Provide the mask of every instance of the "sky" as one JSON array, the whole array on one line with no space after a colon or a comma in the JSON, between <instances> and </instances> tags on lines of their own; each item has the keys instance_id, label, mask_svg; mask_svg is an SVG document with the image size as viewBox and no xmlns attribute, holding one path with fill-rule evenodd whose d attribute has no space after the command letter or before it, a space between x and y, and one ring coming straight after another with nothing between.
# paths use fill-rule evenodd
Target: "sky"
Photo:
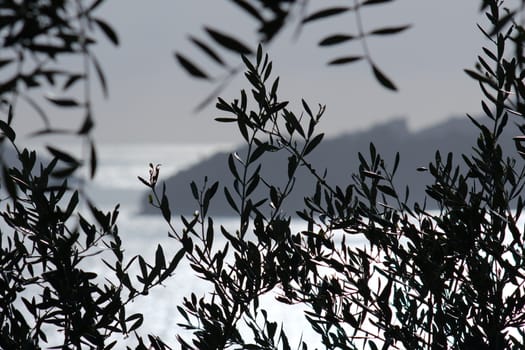
<instances>
[{"instance_id":1,"label":"sky","mask_svg":"<svg viewBox=\"0 0 525 350\"><path fill-rule=\"evenodd\" d=\"M312 107L321 104L328 106L319 130L332 136L363 129L393 118L406 118L411 129L417 130L454 116L479 113L481 96L476 83L465 75L463 69L473 67L481 46L486 43L475 24L483 21L478 9L480 1L436 0L397 0L388 5L377 5L361 11L366 31L385 26L412 25L411 29L398 35L372 39L368 42L374 62L398 85L399 92L390 92L381 87L374 78L369 66L365 62L336 67L326 67L326 62L340 56L361 54L361 47L358 41L335 48L319 48L316 43L329 34L355 31L355 18L350 14L304 26L299 38L294 38L294 24L266 48L274 64L274 74L280 76L280 98L289 101L293 110L300 114L300 101L303 97ZM190 77L176 62L173 53L177 51L195 59L210 72L219 72L211 61L205 59L189 42L188 34L206 40L205 25L240 36L253 47L255 22L224 0L107 0L97 14L113 25L120 38L120 46L116 48L106 43L98 45L95 51L105 71L109 86L109 97L104 99L97 84L92 85L96 123L95 139L101 143L132 142L193 143L235 142L241 139L233 126L216 123L213 119L222 114L211 104L197 114L193 110L216 86ZM227 99L238 97L240 89L249 87L240 74L220 95ZM341 1L310 1L309 14L321 6L340 5ZM35 120L29 120L29 126L22 121L22 128L34 128ZM235 55L226 55L230 63L237 62ZM67 117L57 117L58 123L67 123Z\"/></svg>"}]
</instances>

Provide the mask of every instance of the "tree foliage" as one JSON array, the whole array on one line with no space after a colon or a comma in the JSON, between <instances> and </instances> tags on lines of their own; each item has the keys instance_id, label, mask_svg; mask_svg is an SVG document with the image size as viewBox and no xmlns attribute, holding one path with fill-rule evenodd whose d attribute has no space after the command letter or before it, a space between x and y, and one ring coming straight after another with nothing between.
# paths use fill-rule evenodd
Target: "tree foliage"
<instances>
[{"instance_id":1,"label":"tree foliage","mask_svg":"<svg viewBox=\"0 0 525 350\"><path fill-rule=\"evenodd\" d=\"M248 151L229 155L230 184L197 179L189 184L197 209L193 216L174 220L165 186L159 179L159 166L150 164L150 179L138 178L151 192L151 201L168 225L170 237L181 245L171 256L158 244L153 261L125 254L117 224L119 205L109 212L100 211L74 176L84 161L59 148L49 145L50 160L46 161L29 149L19 148L12 124L19 97L39 109L26 92L45 83L55 88L61 78L66 91L77 81L84 81L89 92L89 68L84 64L80 73L54 67L57 57L79 55L96 69L103 87L106 82L90 48L94 41L87 33L97 27L116 45L119 39L108 24L93 14L102 1L7 1L0 10L4 49L11 53L0 67L8 78L0 96L6 107L6 118L0 122L2 148L12 147L18 159L13 165L2 161L2 183L0 245L0 348L121 348L125 336L134 335L136 349L169 349L159 337L141 334L142 314L129 314L126 306L172 276L182 258L188 262L196 276L209 284L211 293L187 295L177 308L189 333L177 335L182 349L307 349L313 345L286 335L294 325L278 324L260 300L271 295L281 307L300 304L312 331L326 349L521 349L525 340L524 235L521 215L525 180L525 136L515 136L516 150L502 150L500 137L513 121L525 135L523 27L518 21L521 8L505 8L505 2L486 0L481 2L489 23L479 28L489 45L482 48L476 67L465 71L481 86L484 119L469 118L480 134L470 154L436 153L426 166L413 171L428 172L433 180L426 187L427 200L409 205L410 188L400 189L393 185L397 170L403 166L403 154L381 155L371 143L367 154L358 154L359 172L350 176L347 186L334 186L326 179L330 169L318 169L308 158L324 140L317 129L326 109L321 105L314 108L303 99L301 112L293 112L279 95L279 78L272 75L272 62L261 46L253 48L227 33L208 27L205 31L217 46L240 54L249 88L231 102L218 97L216 108L227 115L216 120L234 126L242 136ZM285 24L293 6L305 6L299 1L232 1L257 20L262 42L270 42ZM312 181L311 193L304 193L304 205L292 213L285 212L283 204L294 190L298 169L306 169ZM359 13L364 8L389 1L355 1L353 7L330 7L302 16L301 25L349 12ZM92 121L89 93L82 103L69 96L47 99L60 108L80 107L87 114L77 134L90 140ZM215 196L224 196L238 220L235 228L220 227L208 213ZM264 155L284 153L288 161L278 182L267 179L262 169L269 166ZM366 45L366 36L401 33L407 26L360 30L356 37ZM193 77L206 78L210 75L178 52L175 58ZM395 88L365 50L363 57L371 66L373 74L385 88ZM208 44L194 37L190 40L221 66L225 60ZM325 37L320 46L341 44L354 38L353 34L335 34ZM101 276L90 269L90 261L102 261L107 270ZM331 64L349 63L361 58L350 56L334 59ZM89 160L92 175L97 165L93 144ZM436 201L438 211L427 211L426 201ZM58 343L48 344L50 334L61 334ZM295 232L291 221L301 221L305 228ZM45 132L56 132L44 115ZM15 71L3 70L15 63ZM365 243L355 245L356 236Z\"/></svg>"},{"instance_id":2,"label":"tree foliage","mask_svg":"<svg viewBox=\"0 0 525 350\"><path fill-rule=\"evenodd\" d=\"M130 257L124 252L117 224L119 205L109 212L103 212L89 199L78 171L86 160L90 175L94 176L96 169L96 154L91 135L94 124L90 97L91 69L96 74L105 95L107 88L103 71L92 49L95 31L101 31L108 40L117 45L119 40L112 27L94 13L104 0L80 1L2 1L0 8L0 27L2 56L0 60L0 101L5 113L0 123L1 170L0 283L0 349L95 348L99 349L122 348L125 336L136 334L136 349L166 349L164 342L151 334L145 342L137 332L144 320L141 313L128 314L127 305L170 277L184 254L182 249L166 259L162 246L158 247L154 262L148 262L141 256ZM49 160L32 150L19 146L13 125L19 101L27 103L41 116L44 128L35 130L36 135L51 135L72 134L88 142L87 159L81 159L61 147L48 145ZM60 95L44 97L51 105L64 109L80 109L84 114L78 129L64 130L54 126L37 96L42 87L59 91ZM77 99L74 88L82 82L83 99ZM102 262L106 269L101 276L92 267ZM80 65L76 68L64 63L79 57ZM130 273L136 270L141 271L136 277Z\"/></svg>"},{"instance_id":3,"label":"tree foliage","mask_svg":"<svg viewBox=\"0 0 525 350\"><path fill-rule=\"evenodd\" d=\"M224 185L224 194L240 221L236 232L215 228L206 213L219 184L208 187L206 180L200 193L195 182L191 187L201 210L189 223L178 239L193 248L187 254L195 272L211 284L213 292L200 298L192 295L181 310L187 321L184 326L195 331L192 344L181 338L183 348L252 348L257 349L290 348L285 323L277 333L277 324L271 321L271 311L260 308L259 299L273 292L281 304L302 304L306 318L324 346L331 349L383 348L482 349L523 348L524 237L520 220L523 204L522 190L525 183L525 169L517 154L523 156L523 136L515 137L517 150L502 150L499 139L511 116L524 132L523 117L523 27L516 20L517 11L503 8L504 3L485 1L482 5L490 24L479 29L492 46L484 47L475 70L465 70L480 86L483 96L482 106L487 118L479 120L469 117L480 133L471 154L436 154L427 166L416 170L429 172L433 180L427 187L428 201L436 201L440 210L428 212L425 202L408 205L409 189L397 189L393 184L396 171L403 164L401 155L395 154L391 162L378 153L372 143L368 154L358 154L360 166L345 189L326 182L326 172L309 163L308 156L322 140L322 134L315 134L316 126L324 112L323 105L315 113L305 100L299 115L287 109L287 102L278 98L279 79L271 79L271 63L259 46L253 60L243 57L250 90L231 103L218 98L217 108L231 115L218 121L236 124L247 145L247 154L232 154L228 161L233 183ZM305 197L305 206L294 213L283 213L281 206L293 188L297 167L307 167L314 182L311 195ZM283 170L282 183L270 183L262 175L261 155L271 152L286 152L289 166ZM332 8L310 15L305 22L345 12L345 8ZM294 214L306 222L307 230L292 233ZM228 243L213 250L215 232L219 230ZM252 196L256 187L265 187L267 195L261 198ZM365 245L348 244L355 235L367 241ZM347 36L331 36L322 43L337 43ZM388 80L374 70L376 77L388 88ZM254 331L250 336L242 333L245 328ZM299 346L305 350L309 345L303 342Z\"/></svg>"},{"instance_id":4,"label":"tree foliage","mask_svg":"<svg viewBox=\"0 0 525 350\"><path fill-rule=\"evenodd\" d=\"M405 31L410 25L394 25L390 24L369 30L365 28L362 13L374 5L390 5L394 0L374 0L352 1L350 7L347 1L341 1L336 5L316 7L313 11L309 10L310 1L292 0L269 1L263 0L233 0L229 2L254 20L256 24L257 42L267 45L271 44L284 29L291 26L296 26L296 36L298 36L303 26L312 24L335 17L346 16L355 29L348 33L346 28L341 32L331 33L324 37L317 45L322 48L343 45L356 41L360 42L361 48L356 54L352 48L347 55L330 60L327 65L340 66L364 60L370 67L374 77L384 87L391 90L397 90L396 85L379 67L373 58L368 45L368 40L372 37L390 36ZM217 65L218 73L211 74L197 64L185 54L177 51L175 57L180 66L189 74L195 78L216 82L217 88L197 106L197 111L215 100L217 96L233 77L243 70L243 65L239 66L237 61L229 62L223 56L223 52L231 52L248 57L255 54L255 48L245 44L243 39L222 30L206 27L206 40L190 35L188 40L206 57Z\"/></svg>"}]
</instances>

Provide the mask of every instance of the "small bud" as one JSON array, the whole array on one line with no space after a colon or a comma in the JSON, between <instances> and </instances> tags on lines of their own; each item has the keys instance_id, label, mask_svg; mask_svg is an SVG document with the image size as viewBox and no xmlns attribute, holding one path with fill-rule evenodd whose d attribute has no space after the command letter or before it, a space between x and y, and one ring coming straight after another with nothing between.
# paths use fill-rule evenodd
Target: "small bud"
<instances>
[{"instance_id":1,"label":"small bud","mask_svg":"<svg viewBox=\"0 0 525 350\"><path fill-rule=\"evenodd\" d=\"M161 165L162 164L158 164L154 167L152 163L150 163L149 166L150 167L149 172L150 175L149 180L150 185L153 187L156 185L158 179L159 173L159 168Z\"/></svg>"}]
</instances>

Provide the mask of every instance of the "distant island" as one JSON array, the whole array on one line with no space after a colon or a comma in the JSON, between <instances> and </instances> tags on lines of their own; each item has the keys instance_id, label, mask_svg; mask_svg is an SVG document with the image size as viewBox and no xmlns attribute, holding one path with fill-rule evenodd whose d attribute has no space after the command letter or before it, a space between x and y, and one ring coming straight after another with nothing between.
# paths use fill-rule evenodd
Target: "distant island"
<instances>
[{"instance_id":1,"label":"distant island","mask_svg":"<svg viewBox=\"0 0 525 350\"><path fill-rule=\"evenodd\" d=\"M439 149L444 159L449 152L455 152L454 164L464 165L459 154L470 153L480 132L467 117L451 119L416 132L411 132L405 119L397 119L374 126L367 130L350 133L329 139L325 139L315 151L308 155L308 159L321 174L327 168L327 182L336 185L347 185L352 182L351 175L358 172L358 151L368 158L370 143L374 143L375 147L385 160L387 168L392 168L396 151L400 153L400 162L396 177L396 187L402 194L407 184L410 188L410 202L424 203L426 186L433 180L427 172L416 171L417 167L425 167L435 159L435 153ZM197 209L197 204L193 198L190 188L191 180L201 185L206 175L210 184L219 180L220 187L210 206L209 213L216 216L231 216L236 215L226 201L223 191L224 186L231 188L233 182L227 164L228 153L218 153L199 163L166 179L167 194L169 199L172 213L176 215L189 215ZM295 185L293 195L289 197L282 211L289 215L295 215L295 211L304 208L304 197L312 195L315 189L315 179L302 168ZM283 186L286 180L287 168L287 160L285 152L278 152L266 158L262 157L263 167L262 174L275 186ZM512 138L520 133L517 128L507 127L501 138L503 149L509 152L516 152ZM144 199L141 214L159 214L158 210L147 204ZM268 197L268 191L259 191L254 194L256 199ZM437 204L431 199L427 199L427 208L436 208ZM245 154L246 150L242 148L236 150L240 155Z\"/></svg>"}]
</instances>

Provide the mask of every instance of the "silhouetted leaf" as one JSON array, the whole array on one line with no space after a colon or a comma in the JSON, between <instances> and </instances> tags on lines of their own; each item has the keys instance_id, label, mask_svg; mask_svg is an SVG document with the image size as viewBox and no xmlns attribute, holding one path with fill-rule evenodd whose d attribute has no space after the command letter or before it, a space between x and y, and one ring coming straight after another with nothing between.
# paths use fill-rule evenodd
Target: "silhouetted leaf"
<instances>
[{"instance_id":1,"label":"silhouetted leaf","mask_svg":"<svg viewBox=\"0 0 525 350\"><path fill-rule=\"evenodd\" d=\"M84 76L83 74L73 74L69 76L69 77L64 83L62 88L63 90L67 90L69 88L75 83L85 77Z\"/></svg>"},{"instance_id":2,"label":"silhouetted leaf","mask_svg":"<svg viewBox=\"0 0 525 350\"><path fill-rule=\"evenodd\" d=\"M400 156L399 152L396 152L392 174L393 175L395 174L398 168L400 159Z\"/></svg>"},{"instance_id":3,"label":"silhouetted leaf","mask_svg":"<svg viewBox=\"0 0 525 350\"><path fill-rule=\"evenodd\" d=\"M396 193L391 187L384 185L378 185L377 187L379 191L380 191L385 194L386 194L395 198L397 198L397 194Z\"/></svg>"},{"instance_id":4,"label":"silhouetted leaf","mask_svg":"<svg viewBox=\"0 0 525 350\"><path fill-rule=\"evenodd\" d=\"M49 96L46 96L46 99L56 105L62 107L77 107L81 105L74 99L72 98L61 98Z\"/></svg>"},{"instance_id":5,"label":"silhouetted leaf","mask_svg":"<svg viewBox=\"0 0 525 350\"><path fill-rule=\"evenodd\" d=\"M262 143L254 150L249 159L248 163L252 163L254 162L266 152L268 148L268 146L266 143Z\"/></svg>"},{"instance_id":6,"label":"silhouetted leaf","mask_svg":"<svg viewBox=\"0 0 525 350\"><path fill-rule=\"evenodd\" d=\"M16 134L14 130L5 122L1 120L0 121L0 129L5 137L6 137L12 142L15 140L16 136Z\"/></svg>"},{"instance_id":7,"label":"silhouetted leaf","mask_svg":"<svg viewBox=\"0 0 525 350\"><path fill-rule=\"evenodd\" d=\"M391 80L387 77L374 65L372 65L373 72L377 80L386 88L394 91L398 91L396 87Z\"/></svg>"},{"instance_id":8,"label":"silhouetted leaf","mask_svg":"<svg viewBox=\"0 0 525 350\"><path fill-rule=\"evenodd\" d=\"M244 55L242 55L241 58L243 62L247 69L247 72L256 72L257 70L250 60L249 58ZM246 75L247 77L253 75Z\"/></svg>"},{"instance_id":9,"label":"silhouetted leaf","mask_svg":"<svg viewBox=\"0 0 525 350\"><path fill-rule=\"evenodd\" d=\"M216 30L209 28L205 28L208 34L219 44L225 48L240 54L243 55L250 55L253 51L245 45L238 40L226 34L220 32Z\"/></svg>"},{"instance_id":10,"label":"silhouetted leaf","mask_svg":"<svg viewBox=\"0 0 525 350\"><path fill-rule=\"evenodd\" d=\"M79 165L80 164L68 163L68 166L66 166L60 169L56 170L53 171L51 175L56 178L64 178L72 176L73 173L78 169Z\"/></svg>"},{"instance_id":11,"label":"silhouetted leaf","mask_svg":"<svg viewBox=\"0 0 525 350\"><path fill-rule=\"evenodd\" d=\"M76 158L65 152L50 146L47 146L48 151L55 157L64 162L74 164L80 164L80 163Z\"/></svg>"},{"instance_id":12,"label":"silhouetted leaf","mask_svg":"<svg viewBox=\"0 0 525 350\"><path fill-rule=\"evenodd\" d=\"M90 170L90 177L93 179L95 175L97 167L97 155L94 142L90 142Z\"/></svg>"},{"instance_id":13,"label":"silhouetted leaf","mask_svg":"<svg viewBox=\"0 0 525 350\"><path fill-rule=\"evenodd\" d=\"M478 81L483 82L489 82L489 79L485 76L475 71L468 69L464 69L464 72L472 78Z\"/></svg>"},{"instance_id":14,"label":"silhouetted leaf","mask_svg":"<svg viewBox=\"0 0 525 350\"><path fill-rule=\"evenodd\" d=\"M70 52L68 48L64 46L56 45L40 44L32 43L28 45L27 44L27 48L34 52L44 53L48 55L50 58L54 59L57 55L57 54ZM53 77L51 76L47 76L48 81L53 85ZM44 73L42 70L40 73ZM34 85L37 86L39 85Z\"/></svg>"},{"instance_id":15,"label":"silhouetted leaf","mask_svg":"<svg viewBox=\"0 0 525 350\"><path fill-rule=\"evenodd\" d=\"M228 203L235 211L235 212L239 213L239 211L238 207L233 198L230 192L227 187L224 187L224 193Z\"/></svg>"},{"instance_id":16,"label":"silhouetted leaf","mask_svg":"<svg viewBox=\"0 0 525 350\"><path fill-rule=\"evenodd\" d=\"M166 265L164 253L161 245L159 244L158 244L155 255L155 267L162 269L166 269Z\"/></svg>"},{"instance_id":17,"label":"silhouetted leaf","mask_svg":"<svg viewBox=\"0 0 525 350\"><path fill-rule=\"evenodd\" d=\"M183 56L177 53L175 53L175 57L178 61L181 66L191 75L197 78L208 79L210 79L209 76L194 64L188 60Z\"/></svg>"},{"instance_id":18,"label":"silhouetted leaf","mask_svg":"<svg viewBox=\"0 0 525 350\"><path fill-rule=\"evenodd\" d=\"M171 213L168 199L164 193L162 196L162 197L160 205L160 209L163 216L165 220L169 223L171 220Z\"/></svg>"},{"instance_id":19,"label":"silhouetted leaf","mask_svg":"<svg viewBox=\"0 0 525 350\"><path fill-rule=\"evenodd\" d=\"M204 204L208 204L210 201L214 196L215 195L218 188L219 183L217 180L210 188L206 190L204 196L203 200Z\"/></svg>"},{"instance_id":20,"label":"silhouetted leaf","mask_svg":"<svg viewBox=\"0 0 525 350\"><path fill-rule=\"evenodd\" d=\"M493 36L502 31L506 25L514 21L515 19L516 12L514 11L509 11L501 18L499 18L497 22L493 27L490 33L488 35Z\"/></svg>"},{"instance_id":21,"label":"silhouetted leaf","mask_svg":"<svg viewBox=\"0 0 525 350\"><path fill-rule=\"evenodd\" d=\"M229 117L218 117L214 119L216 121L225 123L236 122L237 122L237 118Z\"/></svg>"},{"instance_id":22,"label":"silhouetted leaf","mask_svg":"<svg viewBox=\"0 0 525 350\"><path fill-rule=\"evenodd\" d=\"M12 59L0 59L0 68L2 68L4 66L9 64L15 60Z\"/></svg>"},{"instance_id":23,"label":"silhouetted leaf","mask_svg":"<svg viewBox=\"0 0 525 350\"><path fill-rule=\"evenodd\" d=\"M336 34L326 37L320 41L318 45L321 46L327 46L334 45L346 42L355 39L356 37L351 35L341 34Z\"/></svg>"},{"instance_id":24,"label":"silhouetted leaf","mask_svg":"<svg viewBox=\"0 0 525 350\"><path fill-rule=\"evenodd\" d=\"M324 135L323 133L316 135L308 144L305 148L304 154L305 156L309 154L310 152L314 150L321 141L323 139Z\"/></svg>"},{"instance_id":25,"label":"silhouetted leaf","mask_svg":"<svg viewBox=\"0 0 525 350\"><path fill-rule=\"evenodd\" d=\"M366 0L361 4L362 6L371 5L386 3L393 1L394 0Z\"/></svg>"},{"instance_id":26,"label":"silhouetted leaf","mask_svg":"<svg viewBox=\"0 0 525 350\"><path fill-rule=\"evenodd\" d=\"M283 114L284 117L286 121L286 126L288 130L288 132L292 133L296 131L303 137L305 137L304 131L302 126L298 119L297 118L292 112L285 110Z\"/></svg>"},{"instance_id":27,"label":"silhouetted leaf","mask_svg":"<svg viewBox=\"0 0 525 350\"><path fill-rule=\"evenodd\" d=\"M193 196L195 200L198 200L199 198L199 194L196 183L193 180L190 185L191 191Z\"/></svg>"},{"instance_id":28,"label":"silhouetted leaf","mask_svg":"<svg viewBox=\"0 0 525 350\"><path fill-rule=\"evenodd\" d=\"M368 343L371 350L379 350L379 349L375 343L374 341L370 340L368 340Z\"/></svg>"},{"instance_id":29,"label":"silhouetted leaf","mask_svg":"<svg viewBox=\"0 0 525 350\"><path fill-rule=\"evenodd\" d=\"M247 141L249 140L249 137L247 123L247 118L238 118L237 120L237 124L240 132L244 139Z\"/></svg>"},{"instance_id":30,"label":"silhouetted leaf","mask_svg":"<svg viewBox=\"0 0 525 350\"><path fill-rule=\"evenodd\" d=\"M81 127L78 131L77 133L80 135L85 135L89 133L92 129L94 125L93 118L92 120L91 114L88 113L85 118Z\"/></svg>"},{"instance_id":31,"label":"silhouetted leaf","mask_svg":"<svg viewBox=\"0 0 525 350\"><path fill-rule=\"evenodd\" d=\"M272 207L276 209L279 204L279 201L281 197L279 194L278 190L273 186L270 186L270 199Z\"/></svg>"},{"instance_id":32,"label":"silhouetted leaf","mask_svg":"<svg viewBox=\"0 0 525 350\"><path fill-rule=\"evenodd\" d=\"M368 33L371 35L387 35L396 34L401 32L411 27L410 25L406 25L402 26L392 27L387 27L374 30Z\"/></svg>"},{"instance_id":33,"label":"silhouetted leaf","mask_svg":"<svg viewBox=\"0 0 525 350\"><path fill-rule=\"evenodd\" d=\"M201 41L196 38L190 36L190 40L196 45L211 58L216 62L224 67L225 63L224 62L216 52L207 45Z\"/></svg>"},{"instance_id":34,"label":"silhouetted leaf","mask_svg":"<svg viewBox=\"0 0 525 350\"><path fill-rule=\"evenodd\" d=\"M148 187L151 187L151 184L143 178L141 176L137 176L137 177L142 183Z\"/></svg>"},{"instance_id":35,"label":"silhouetted leaf","mask_svg":"<svg viewBox=\"0 0 525 350\"><path fill-rule=\"evenodd\" d=\"M104 73L101 66L98 61L94 55L90 55L91 60L95 69L95 71L97 74L98 79L102 88L103 96L107 98L108 94L107 84L106 81Z\"/></svg>"},{"instance_id":36,"label":"silhouetted leaf","mask_svg":"<svg viewBox=\"0 0 525 350\"><path fill-rule=\"evenodd\" d=\"M127 322L136 321L129 327L128 332L132 332L139 328L142 325L143 321L143 315L138 313L130 316L125 320Z\"/></svg>"},{"instance_id":37,"label":"silhouetted leaf","mask_svg":"<svg viewBox=\"0 0 525 350\"><path fill-rule=\"evenodd\" d=\"M352 9L349 7L333 7L331 8L324 9L313 13L302 20L302 23L305 23L320 19L321 19L332 16L342 14Z\"/></svg>"},{"instance_id":38,"label":"silhouetted leaf","mask_svg":"<svg viewBox=\"0 0 525 350\"><path fill-rule=\"evenodd\" d=\"M7 167L6 166L2 166L2 173L3 183L11 199L12 198L16 198L17 194L17 187L11 176Z\"/></svg>"},{"instance_id":39,"label":"silhouetted leaf","mask_svg":"<svg viewBox=\"0 0 525 350\"><path fill-rule=\"evenodd\" d=\"M328 65L337 65L346 64L358 61L364 58L362 57L364 56L346 56L348 57L343 57L335 59L329 62L328 61Z\"/></svg>"},{"instance_id":40,"label":"silhouetted leaf","mask_svg":"<svg viewBox=\"0 0 525 350\"><path fill-rule=\"evenodd\" d=\"M119 46L119 40L117 35L111 26L104 21L98 18L93 19L106 36L115 46Z\"/></svg>"},{"instance_id":41,"label":"silhouetted leaf","mask_svg":"<svg viewBox=\"0 0 525 350\"><path fill-rule=\"evenodd\" d=\"M181 260L184 256L185 252L184 248L180 249L172 259L164 274L171 274L175 269Z\"/></svg>"},{"instance_id":42,"label":"silhouetted leaf","mask_svg":"<svg viewBox=\"0 0 525 350\"><path fill-rule=\"evenodd\" d=\"M483 49L484 53L494 61L497 62L498 60L496 56L497 55L493 55L495 54L487 48L485 47L483 47Z\"/></svg>"},{"instance_id":43,"label":"silhouetted leaf","mask_svg":"<svg viewBox=\"0 0 525 350\"><path fill-rule=\"evenodd\" d=\"M11 125L13 118L14 114L13 113L13 108L12 104L10 104L8 110L8 115L7 124L10 125Z\"/></svg>"},{"instance_id":44,"label":"silhouetted leaf","mask_svg":"<svg viewBox=\"0 0 525 350\"><path fill-rule=\"evenodd\" d=\"M231 154L229 154L228 159L228 164L230 171L234 178L235 179L240 179L234 160L233 155Z\"/></svg>"},{"instance_id":45,"label":"silhouetted leaf","mask_svg":"<svg viewBox=\"0 0 525 350\"><path fill-rule=\"evenodd\" d=\"M312 119L313 117L313 115L310 108L307 103L304 99L301 99L301 100L303 107L307 113Z\"/></svg>"},{"instance_id":46,"label":"silhouetted leaf","mask_svg":"<svg viewBox=\"0 0 525 350\"><path fill-rule=\"evenodd\" d=\"M295 155L291 155L293 156L288 157L288 165L287 170L288 178L291 179L296 171L298 162L297 163L297 158Z\"/></svg>"},{"instance_id":47,"label":"silhouetted leaf","mask_svg":"<svg viewBox=\"0 0 525 350\"><path fill-rule=\"evenodd\" d=\"M263 53L262 44L261 46L260 42L257 48L256 58L257 66L261 66L260 65L262 61Z\"/></svg>"},{"instance_id":48,"label":"silhouetted leaf","mask_svg":"<svg viewBox=\"0 0 525 350\"><path fill-rule=\"evenodd\" d=\"M210 252L213 246L214 234L213 224L213 220L210 216L208 219L208 227L206 232L206 236L205 245L207 250Z\"/></svg>"},{"instance_id":49,"label":"silhouetted leaf","mask_svg":"<svg viewBox=\"0 0 525 350\"><path fill-rule=\"evenodd\" d=\"M88 10L86 11L90 12L97 8L98 6L102 4L105 0L95 0L90 6Z\"/></svg>"},{"instance_id":50,"label":"silhouetted leaf","mask_svg":"<svg viewBox=\"0 0 525 350\"><path fill-rule=\"evenodd\" d=\"M251 178L246 189L245 194L246 196L250 196L257 187L260 181L260 177L258 173L251 177Z\"/></svg>"}]
</instances>

